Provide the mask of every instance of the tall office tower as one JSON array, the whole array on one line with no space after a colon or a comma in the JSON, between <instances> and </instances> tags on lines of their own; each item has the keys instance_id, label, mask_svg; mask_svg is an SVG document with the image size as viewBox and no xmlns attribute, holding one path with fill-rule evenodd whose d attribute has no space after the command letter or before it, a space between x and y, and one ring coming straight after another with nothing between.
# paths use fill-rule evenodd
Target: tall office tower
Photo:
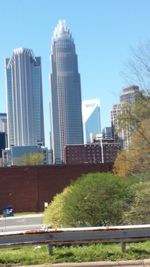
<instances>
[{"instance_id":1,"label":"tall office tower","mask_svg":"<svg viewBox=\"0 0 150 267\"><path fill-rule=\"evenodd\" d=\"M131 85L133 86L130 86L126 88L124 88L120 96L120 103L126 103L131 104L131 105L135 103L135 96L138 91L139 93L139 87L135 85Z\"/></svg>"},{"instance_id":2,"label":"tall office tower","mask_svg":"<svg viewBox=\"0 0 150 267\"><path fill-rule=\"evenodd\" d=\"M82 101L82 108L83 124L84 142L84 144L91 143L94 137L98 134L100 134L101 130L100 115L100 100L98 99L88 99L90 100L86 100Z\"/></svg>"},{"instance_id":3,"label":"tall office tower","mask_svg":"<svg viewBox=\"0 0 150 267\"><path fill-rule=\"evenodd\" d=\"M15 146L42 145L44 145L44 130L43 107L42 86L41 63L41 57L35 57L31 49L18 48L13 51L12 57L5 60L6 76L7 107L7 111L8 139L8 147Z\"/></svg>"},{"instance_id":4,"label":"tall office tower","mask_svg":"<svg viewBox=\"0 0 150 267\"><path fill-rule=\"evenodd\" d=\"M119 128L119 124L118 117L121 113L121 104L114 104L112 107L111 113L111 117L112 133L113 137L115 140L118 139L119 136L120 136L121 139L121 135L122 136L120 132L120 135L119 134L119 130L118 132Z\"/></svg>"},{"instance_id":5,"label":"tall office tower","mask_svg":"<svg viewBox=\"0 0 150 267\"><path fill-rule=\"evenodd\" d=\"M54 30L52 40L52 45L51 64L52 68L51 81L51 122L52 138L53 160L54 163L64 163L64 146L67 144L82 144L83 142L82 114L81 109L81 98L80 75L78 69L77 56L76 54L74 41L70 32L64 20L58 22L58 24Z\"/></svg>"},{"instance_id":6,"label":"tall office tower","mask_svg":"<svg viewBox=\"0 0 150 267\"><path fill-rule=\"evenodd\" d=\"M128 146L131 134L132 133L127 130L123 129L119 129L118 117L121 113L122 109L123 106L124 108L124 104L127 104L131 106L131 108L134 107L136 94L137 93L139 92L139 87L135 85L133 85L123 89L120 95L120 104L113 105L111 113L111 119L112 125L113 135L115 138L119 138L123 143L123 148L127 148L127 146Z\"/></svg>"}]
</instances>

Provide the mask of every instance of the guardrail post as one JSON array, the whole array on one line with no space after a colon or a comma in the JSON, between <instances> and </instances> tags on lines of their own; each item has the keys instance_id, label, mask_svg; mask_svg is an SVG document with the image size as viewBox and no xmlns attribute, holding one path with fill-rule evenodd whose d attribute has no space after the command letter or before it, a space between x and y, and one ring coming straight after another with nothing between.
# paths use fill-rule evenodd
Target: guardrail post
<instances>
[{"instance_id":1,"label":"guardrail post","mask_svg":"<svg viewBox=\"0 0 150 267\"><path fill-rule=\"evenodd\" d=\"M122 253L125 253L126 251L126 242L122 241L121 244Z\"/></svg>"},{"instance_id":2,"label":"guardrail post","mask_svg":"<svg viewBox=\"0 0 150 267\"><path fill-rule=\"evenodd\" d=\"M53 246L50 244L48 244L48 254L49 256L53 254Z\"/></svg>"}]
</instances>

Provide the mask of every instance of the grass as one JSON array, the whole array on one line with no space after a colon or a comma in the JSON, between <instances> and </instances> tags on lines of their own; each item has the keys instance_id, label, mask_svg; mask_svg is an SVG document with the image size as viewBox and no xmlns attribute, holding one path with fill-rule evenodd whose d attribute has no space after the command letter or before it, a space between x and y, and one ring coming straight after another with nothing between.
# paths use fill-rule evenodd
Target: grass
<instances>
[{"instance_id":1,"label":"grass","mask_svg":"<svg viewBox=\"0 0 150 267\"><path fill-rule=\"evenodd\" d=\"M77 262L100 261L105 261L110 260L110 261L138 259L143 259L150 258L150 241L145 241L147 242L133 243L127 244L126 249L126 253L123 254L121 251L121 244L99 244L76 246L78 245L66 247L53 247L53 254L49 256L48 253L48 248L46 245L38 246L22 247L6 248L0 249L0 264L21 264L23 265L56 263L69 262Z\"/></svg>"}]
</instances>

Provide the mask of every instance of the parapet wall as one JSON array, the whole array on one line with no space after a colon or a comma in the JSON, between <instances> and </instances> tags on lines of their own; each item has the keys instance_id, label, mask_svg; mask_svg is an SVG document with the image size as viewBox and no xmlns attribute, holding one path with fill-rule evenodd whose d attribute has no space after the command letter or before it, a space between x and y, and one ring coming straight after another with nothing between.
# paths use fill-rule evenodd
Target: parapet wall
<instances>
[{"instance_id":1,"label":"parapet wall","mask_svg":"<svg viewBox=\"0 0 150 267\"><path fill-rule=\"evenodd\" d=\"M108 164L84 164L80 165L66 165L48 166L50 165L44 166L16 167L0 168L0 211L4 205L10 204L14 206L15 212L30 211L40 212L44 210L44 202L50 202L56 194L62 192L63 189L71 183L71 181L75 180L83 174L95 172L112 172L112 165Z\"/></svg>"}]
</instances>

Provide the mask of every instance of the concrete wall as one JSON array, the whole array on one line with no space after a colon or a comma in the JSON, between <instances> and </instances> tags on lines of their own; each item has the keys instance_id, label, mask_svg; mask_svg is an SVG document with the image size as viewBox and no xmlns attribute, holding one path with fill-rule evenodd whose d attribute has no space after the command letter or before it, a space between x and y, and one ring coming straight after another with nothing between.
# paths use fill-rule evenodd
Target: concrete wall
<instances>
[{"instance_id":1,"label":"concrete wall","mask_svg":"<svg viewBox=\"0 0 150 267\"><path fill-rule=\"evenodd\" d=\"M71 181L76 179L83 174L94 172L107 172L112 170L112 166L109 164L97 164L89 165L83 164L85 165L68 165L48 166L16 167L0 168L0 211L3 206L11 203L14 207L15 212L22 211L43 211L44 207L44 202L49 202L53 199L54 195L61 192L65 187L69 185Z\"/></svg>"}]
</instances>

